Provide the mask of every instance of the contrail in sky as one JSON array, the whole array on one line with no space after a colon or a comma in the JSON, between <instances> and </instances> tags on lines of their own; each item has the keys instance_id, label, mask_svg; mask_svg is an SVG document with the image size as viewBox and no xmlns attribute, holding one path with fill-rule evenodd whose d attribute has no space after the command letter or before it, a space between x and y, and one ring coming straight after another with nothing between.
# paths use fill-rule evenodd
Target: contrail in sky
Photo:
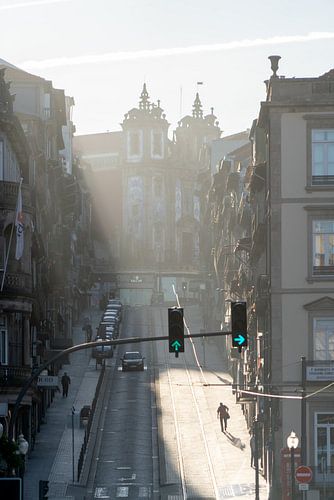
<instances>
[{"instance_id":1,"label":"contrail in sky","mask_svg":"<svg viewBox=\"0 0 334 500\"><path fill-rule=\"evenodd\" d=\"M262 46L309 42L314 41L334 39L334 32L312 32L305 35L275 36L267 38L247 39L221 43L196 45L186 47L166 48L131 51L111 52L102 54L55 58L38 61L34 60L25 61L17 65L25 70L52 68L79 65L93 64L107 62L117 62L153 58L159 58L168 56L192 54L210 52L227 51L242 48L258 47Z\"/></svg>"},{"instance_id":2,"label":"contrail in sky","mask_svg":"<svg viewBox=\"0 0 334 500\"><path fill-rule=\"evenodd\" d=\"M34 1L24 2L12 4L9 4L0 6L0 10L9 10L18 8L27 7L38 5L42 5L55 3L68 2L72 0L36 0Z\"/></svg>"}]
</instances>

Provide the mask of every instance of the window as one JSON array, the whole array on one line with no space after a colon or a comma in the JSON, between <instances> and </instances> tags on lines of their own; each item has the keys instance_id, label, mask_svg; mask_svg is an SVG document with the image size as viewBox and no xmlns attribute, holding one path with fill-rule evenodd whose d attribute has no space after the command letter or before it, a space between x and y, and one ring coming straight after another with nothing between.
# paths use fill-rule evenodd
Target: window
<instances>
[{"instance_id":1,"label":"window","mask_svg":"<svg viewBox=\"0 0 334 500\"><path fill-rule=\"evenodd\" d=\"M130 155L133 156L138 156L140 153L140 145L139 134L135 132L134 132L130 134Z\"/></svg>"},{"instance_id":2,"label":"window","mask_svg":"<svg viewBox=\"0 0 334 500\"><path fill-rule=\"evenodd\" d=\"M316 472L320 474L330 474L334 472L334 413L324 413L320 412L315 414L316 426L316 443L315 450Z\"/></svg>"},{"instance_id":3,"label":"window","mask_svg":"<svg viewBox=\"0 0 334 500\"><path fill-rule=\"evenodd\" d=\"M161 132L152 131L152 136L151 134L152 142L151 150L152 156L153 158L158 157L158 158L162 158L163 154L163 136Z\"/></svg>"},{"instance_id":4,"label":"window","mask_svg":"<svg viewBox=\"0 0 334 500\"><path fill-rule=\"evenodd\" d=\"M314 356L314 360L325 360L327 361L334 360L334 316L332 317L317 317L313 318L313 334Z\"/></svg>"},{"instance_id":5,"label":"window","mask_svg":"<svg viewBox=\"0 0 334 500\"><path fill-rule=\"evenodd\" d=\"M332 274L334 275L334 220L324 219L326 220L313 220L312 222L313 268L313 275L318 276Z\"/></svg>"},{"instance_id":6,"label":"window","mask_svg":"<svg viewBox=\"0 0 334 500\"><path fill-rule=\"evenodd\" d=\"M326 184L334 185L334 129L312 129L312 185L317 186Z\"/></svg>"}]
</instances>

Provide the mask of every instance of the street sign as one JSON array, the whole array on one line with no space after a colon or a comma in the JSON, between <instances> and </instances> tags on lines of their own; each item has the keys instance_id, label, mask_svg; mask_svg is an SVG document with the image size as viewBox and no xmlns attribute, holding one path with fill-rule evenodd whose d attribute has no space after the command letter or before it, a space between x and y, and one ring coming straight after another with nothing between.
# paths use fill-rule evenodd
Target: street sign
<instances>
[{"instance_id":1,"label":"street sign","mask_svg":"<svg viewBox=\"0 0 334 500\"><path fill-rule=\"evenodd\" d=\"M295 477L298 483L310 483L312 479L313 474L311 468L307 466L302 465L298 467L295 472Z\"/></svg>"},{"instance_id":2,"label":"street sign","mask_svg":"<svg viewBox=\"0 0 334 500\"><path fill-rule=\"evenodd\" d=\"M40 387L57 387L58 385L58 376L53 376L43 375L38 377L37 384Z\"/></svg>"},{"instance_id":3,"label":"street sign","mask_svg":"<svg viewBox=\"0 0 334 500\"><path fill-rule=\"evenodd\" d=\"M305 483L299 483L299 491L305 491L309 490L309 484Z\"/></svg>"},{"instance_id":4,"label":"street sign","mask_svg":"<svg viewBox=\"0 0 334 500\"><path fill-rule=\"evenodd\" d=\"M22 494L22 479L17 477L3 478L1 476L0 480L0 484L1 498L5 499L18 500L22 500L23 495Z\"/></svg>"}]
</instances>

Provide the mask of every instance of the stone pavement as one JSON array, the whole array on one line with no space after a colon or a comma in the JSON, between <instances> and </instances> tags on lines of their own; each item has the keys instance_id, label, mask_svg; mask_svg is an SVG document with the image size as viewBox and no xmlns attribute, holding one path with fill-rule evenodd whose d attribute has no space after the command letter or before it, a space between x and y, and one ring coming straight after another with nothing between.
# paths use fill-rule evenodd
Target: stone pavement
<instances>
[{"instance_id":1,"label":"stone pavement","mask_svg":"<svg viewBox=\"0 0 334 500\"><path fill-rule=\"evenodd\" d=\"M26 464L26 472L24 478L24 500L39 500L39 480L49 480L49 490L48 495L50 499L66 498L66 491L68 484L72 482L73 477L72 458L72 406L76 411L74 417L74 447L75 465L74 469L75 481L77 477L77 468L78 458L84 437L84 430L79 427L79 414L83 405L90 405L93 399L100 371L95 369L95 361L91 359L91 350L81 350L70 355L70 365L64 365L59 374L61 378L63 371L67 372L71 379L67 398L63 398L61 393L57 393L46 415L46 423L41 426L41 431L37 435L34 449L30 454ZM89 310L83 313L80 321L73 329L73 343L77 344L85 342L85 333L82 329L83 317L90 317L94 335L96 327L100 321L101 311Z\"/></svg>"}]
</instances>

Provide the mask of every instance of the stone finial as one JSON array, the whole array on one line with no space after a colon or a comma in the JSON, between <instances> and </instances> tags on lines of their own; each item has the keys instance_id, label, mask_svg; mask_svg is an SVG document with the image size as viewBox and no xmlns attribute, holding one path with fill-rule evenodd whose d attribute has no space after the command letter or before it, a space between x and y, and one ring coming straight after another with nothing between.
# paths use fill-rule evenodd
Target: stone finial
<instances>
[{"instance_id":1,"label":"stone finial","mask_svg":"<svg viewBox=\"0 0 334 500\"><path fill-rule=\"evenodd\" d=\"M203 114L202 105L199 97L199 93L197 91L196 96L193 106L192 116L195 118L203 118Z\"/></svg>"},{"instance_id":2,"label":"stone finial","mask_svg":"<svg viewBox=\"0 0 334 500\"><path fill-rule=\"evenodd\" d=\"M139 109L148 111L150 108L149 95L147 91L146 84L147 83L144 83L142 92L140 96L139 107Z\"/></svg>"},{"instance_id":3,"label":"stone finial","mask_svg":"<svg viewBox=\"0 0 334 500\"><path fill-rule=\"evenodd\" d=\"M277 77L278 65L279 61L281 58L281 56L277 55L272 55L267 58L271 61L271 68L273 72L273 73L272 77L276 78Z\"/></svg>"}]
</instances>

